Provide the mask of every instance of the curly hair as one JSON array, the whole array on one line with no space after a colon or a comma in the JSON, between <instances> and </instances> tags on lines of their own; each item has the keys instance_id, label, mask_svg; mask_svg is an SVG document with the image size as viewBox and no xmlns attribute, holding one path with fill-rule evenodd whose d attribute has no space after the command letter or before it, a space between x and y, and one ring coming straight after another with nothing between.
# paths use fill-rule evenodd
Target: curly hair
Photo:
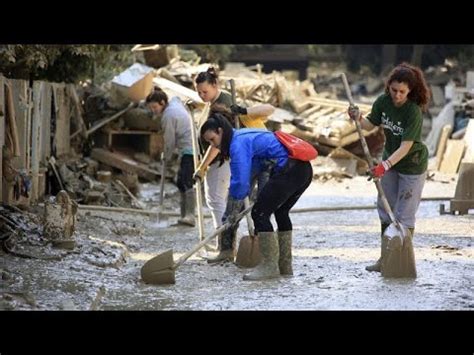
<instances>
[{"instance_id":1,"label":"curly hair","mask_svg":"<svg viewBox=\"0 0 474 355\"><path fill-rule=\"evenodd\" d=\"M392 82L406 83L410 91L407 98L416 103L423 111L427 110L430 98L430 91L425 80L423 73L420 68L416 67L405 62L392 69L385 86L385 92L389 95L389 88Z\"/></svg>"}]
</instances>

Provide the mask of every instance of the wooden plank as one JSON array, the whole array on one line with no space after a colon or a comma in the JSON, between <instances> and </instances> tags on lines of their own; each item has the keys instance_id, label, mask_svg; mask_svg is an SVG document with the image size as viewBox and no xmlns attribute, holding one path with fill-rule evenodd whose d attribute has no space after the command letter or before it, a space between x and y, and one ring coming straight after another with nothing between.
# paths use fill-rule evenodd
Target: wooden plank
<instances>
[{"instance_id":1,"label":"wooden plank","mask_svg":"<svg viewBox=\"0 0 474 355\"><path fill-rule=\"evenodd\" d=\"M5 111L4 82L4 77L0 74L0 199L4 200L3 199L3 149L1 149L4 145L5 141Z\"/></svg>"},{"instance_id":2,"label":"wooden plank","mask_svg":"<svg viewBox=\"0 0 474 355\"><path fill-rule=\"evenodd\" d=\"M343 137L344 138L338 139L332 138L321 135L317 137L317 141L323 144L328 145L334 147L343 147L353 143L360 140L359 136L357 131L350 134ZM375 133L376 133L379 127L375 127L373 130L369 131L363 130L364 137L366 137Z\"/></svg>"},{"instance_id":3,"label":"wooden plank","mask_svg":"<svg viewBox=\"0 0 474 355\"><path fill-rule=\"evenodd\" d=\"M138 162L125 155L118 153L114 153L101 148L94 148L91 153L91 157L96 160L103 163L131 173L135 173L139 176L151 181L156 180L157 177L161 175L158 171L148 168L147 165Z\"/></svg>"},{"instance_id":4,"label":"wooden plank","mask_svg":"<svg viewBox=\"0 0 474 355\"><path fill-rule=\"evenodd\" d=\"M67 91L72 101L72 104L74 108L74 117L76 126L75 128L76 132L80 132L85 139L87 136L87 130L83 117L82 106L81 106L79 98L77 94L76 89L74 84L68 84L67 87ZM73 138L73 136L70 137Z\"/></svg>"},{"instance_id":5,"label":"wooden plank","mask_svg":"<svg viewBox=\"0 0 474 355\"><path fill-rule=\"evenodd\" d=\"M442 130L438 144L438 146L436 154L436 170L440 171L440 166L441 166L446 147L446 144L450 135L452 131L452 126L450 125L447 125L443 126Z\"/></svg>"},{"instance_id":6,"label":"wooden plank","mask_svg":"<svg viewBox=\"0 0 474 355\"><path fill-rule=\"evenodd\" d=\"M10 79L12 90L16 120L17 129L18 129L20 149L20 158L14 159L13 166L17 169L27 169L27 159L29 143L28 134L28 129L27 118L29 106L28 85L27 81L23 80Z\"/></svg>"},{"instance_id":7,"label":"wooden plank","mask_svg":"<svg viewBox=\"0 0 474 355\"><path fill-rule=\"evenodd\" d=\"M26 125L26 138L27 136L26 143L26 150L25 165L28 172L30 172L31 167L30 160L31 138L31 124L33 109L33 92L32 88L28 87L27 90L27 102Z\"/></svg>"},{"instance_id":8,"label":"wooden plank","mask_svg":"<svg viewBox=\"0 0 474 355\"><path fill-rule=\"evenodd\" d=\"M118 112L112 116L107 118L103 119L96 124L93 127L86 131L86 136L87 136L94 132L108 123L116 119L133 108L136 105L132 102L131 102L128 107Z\"/></svg>"},{"instance_id":9,"label":"wooden plank","mask_svg":"<svg viewBox=\"0 0 474 355\"><path fill-rule=\"evenodd\" d=\"M465 150L465 145L464 141L460 140L448 140L447 142L446 151L443 158L440 168L440 172L450 174L454 174L458 172L459 166Z\"/></svg>"},{"instance_id":10,"label":"wooden plank","mask_svg":"<svg viewBox=\"0 0 474 355\"><path fill-rule=\"evenodd\" d=\"M31 201L36 201L38 197L39 175L40 143L41 121L42 120L41 113L41 95L43 88L43 83L40 81L33 81L33 110L32 121L31 144L31 164L32 180Z\"/></svg>"},{"instance_id":11,"label":"wooden plank","mask_svg":"<svg viewBox=\"0 0 474 355\"><path fill-rule=\"evenodd\" d=\"M54 141L55 146L56 150L56 155L59 159L62 155L63 156L68 154L70 150L70 119L69 112L70 112L68 103L66 99L65 88L65 84L53 84L53 93L55 97L55 101L56 105L55 109L56 111L56 127Z\"/></svg>"},{"instance_id":12,"label":"wooden plank","mask_svg":"<svg viewBox=\"0 0 474 355\"><path fill-rule=\"evenodd\" d=\"M51 113L52 88L51 84L47 82L43 82L43 89L41 93L41 115L42 123L40 141L40 161L44 166L48 166L48 161L51 154Z\"/></svg>"},{"instance_id":13,"label":"wooden plank","mask_svg":"<svg viewBox=\"0 0 474 355\"><path fill-rule=\"evenodd\" d=\"M16 113L14 102L13 93L13 89L11 83L7 82L5 93L6 102L7 116L9 128L9 132L11 136L12 140L12 152L14 157L18 157L21 156L20 149L19 134L16 121Z\"/></svg>"},{"instance_id":14,"label":"wooden plank","mask_svg":"<svg viewBox=\"0 0 474 355\"><path fill-rule=\"evenodd\" d=\"M335 109L332 107L326 107L328 108L324 108L310 115L306 120L307 121L312 122L316 121L319 117L331 114L332 113L334 113Z\"/></svg>"},{"instance_id":15,"label":"wooden plank","mask_svg":"<svg viewBox=\"0 0 474 355\"><path fill-rule=\"evenodd\" d=\"M306 118L322 109L322 106L320 105L316 105L311 107L299 114L300 117L305 118Z\"/></svg>"},{"instance_id":16,"label":"wooden plank","mask_svg":"<svg viewBox=\"0 0 474 355\"><path fill-rule=\"evenodd\" d=\"M329 106L336 107L347 110L348 106L349 106L348 102L341 100L336 100L328 99L316 96L313 96L308 99L308 101L313 103L316 104ZM360 110L363 115L366 112L370 112L371 108L371 105L364 104L360 103L356 103Z\"/></svg>"},{"instance_id":17,"label":"wooden plank","mask_svg":"<svg viewBox=\"0 0 474 355\"><path fill-rule=\"evenodd\" d=\"M171 91L173 94L178 96L183 99L183 98L190 99L197 103L204 104L204 103L196 91L190 89L166 79L159 77L155 77L153 80L154 83L166 92L167 91Z\"/></svg>"},{"instance_id":18,"label":"wooden plank","mask_svg":"<svg viewBox=\"0 0 474 355\"><path fill-rule=\"evenodd\" d=\"M468 123L467 127L466 128L466 132L463 139L465 143L467 148L466 149L465 158L464 156L463 162L473 162L474 164L474 118L471 118Z\"/></svg>"}]
</instances>

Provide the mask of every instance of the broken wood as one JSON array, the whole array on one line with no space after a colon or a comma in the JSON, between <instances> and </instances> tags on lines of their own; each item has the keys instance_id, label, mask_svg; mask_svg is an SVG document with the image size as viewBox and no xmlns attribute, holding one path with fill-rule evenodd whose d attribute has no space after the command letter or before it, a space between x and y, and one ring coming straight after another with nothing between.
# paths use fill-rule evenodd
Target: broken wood
<instances>
[{"instance_id":1,"label":"broken wood","mask_svg":"<svg viewBox=\"0 0 474 355\"><path fill-rule=\"evenodd\" d=\"M115 181L129 196L132 200L133 201L135 202L139 209L145 209L145 207L142 203L142 202L137 199L123 183L123 182L119 180L115 180Z\"/></svg>"},{"instance_id":2,"label":"broken wood","mask_svg":"<svg viewBox=\"0 0 474 355\"><path fill-rule=\"evenodd\" d=\"M446 150L443 157L439 170L440 172L450 174L454 174L458 172L458 169L465 150L465 144L463 140L454 140L448 139L446 146Z\"/></svg>"},{"instance_id":3,"label":"broken wood","mask_svg":"<svg viewBox=\"0 0 474 355\"><path fill-rule=\"evenodd\" d=\"M474 162L474 118L471 118L468 123L466 128L466 132L463 139L465 143L467 148L465 154L465 158L464 156L463 162Z\"/></svg>"},{"instance_id":4,"label":"broken wood","mask_svg":"<svg viewBox=\"0 0 474 355\"><path fill-rule=\"evenodd\" d=\"M111 152L101 148L96 148L92 150L91 155L92 158L100 162L108 165L122 170L131 173L135 173L139 176L151 181L157 180L155 179L162 174L157 171L149 168L144 164L138 162L125 155L118 153Z\"/></svg>"},{"instance_id":5,"label":"broken wood","mask_svg":"<svg viewBox=\"0 0 474 355\"><path fill-rule=\"evenodd\" d=\"M55 156L51 156L48 162L51 166L56 177L59 183L61 191L62 190L64 190L64 186L62 182L62 180L56 168L56 164L55 166L56 161L54 157Z\"/></svg>"},{"instance_id":6,"label":"broken wood","mask_svg":"<svg viewBox=\"0 0 474 355\"><path fill-rule=\"evenodd\" d=\"M43 82L39 81L35 81L33 84L33 112L32 121L31 144L31 164L32 182L32 186L31 197L32 201L36 201L38 197L39 186L39 174L40 152L41 149L40 144L40 138L42 118L40 113L41 101L41 95L43 84Z\"/></svg>"},{"instance_id":7,"label":"broken wood","mask_svg":"<svg viewBox=\"0 0 474 355\"><path fill-rule=\"evenodd\" d=\"M160 77L155 77L152 82L165 91L171 91L173 94L185 99L190 99L199 104L204 104L204 103L196 91L190 89L167 79Z\"/></svg>"},{"instance_id":8,"label":"broken wood","mask_svg":"<svg viewBox=\"0 0 474 355\"><path fill-rule=\"evenodd\" d=\"M5 83L5 89L6 89L5 93L7 113L7 117L9 125L10 133L12 138L13 148L13 156L18 157L21 155L19 141L18 130L16 122L16 117L15 113L13 96L11 84L9 83Z\"/></svg>"},{"instance_id":9,"label":"broken wood","mask_svg":"<svg viewBox=\"0 0 474 355\"><path fill-rule=\"evenodd\" d=\"M436 170L438 170L439 171L441 166L446 147L447 142L452 131L452 126L450 125L446 125L444 126L443 126L441 134L439 139L438 146L436 153Z\"/></svg>"},{"instance_id":10,"label":"broken wood","mask_svg":"<svg viewBox=\"0 0 474 355\"><path fill-rule=\"evenodd\" d=\"M136 105L135 103L131 102L128 107L118 112L112 116L108 118L103 119L100 121L95 125L93 127L86 131L86 137L90 135L90 134L94 132L108 123L111 122L130 110Z\"/></svg>"},{"instance_id":11,"label":"broken wood","mask_svg":"<svg viewBox=\"0 0 474 355\"><path fill-rule=\"evenodd\" d=\"M111 177L112 175L110 171L98 171L97 174L97 180L104 183L108 183L111 181Z\"/></svg>"},{"instance_id":12,"label":"broken wood","mask_svg":"<svg viewBox=\"0 0 474 355\"><path fill-rule=\"evenodd\" d=\"M68 87L69 93L74 105L75 114L76 122L78 129L74 134L70 136L70 140L71 139L76 135L80 133L82 133L82 138L87 138L87 130L83 117L82 109L77 93L73 84L69 84Z\"/></svg>"}]
</instances>

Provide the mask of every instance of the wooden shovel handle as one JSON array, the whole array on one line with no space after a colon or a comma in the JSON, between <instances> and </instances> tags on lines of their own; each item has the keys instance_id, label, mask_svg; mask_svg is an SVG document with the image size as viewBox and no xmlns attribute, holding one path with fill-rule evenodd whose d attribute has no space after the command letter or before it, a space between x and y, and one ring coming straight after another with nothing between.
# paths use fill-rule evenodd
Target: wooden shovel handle
<instances>
[{"instance_id":1,"label":"wooden shovel handle","mask_svg":"<svg viewBox=\"0 0 474 355\"><path fill-rule=\"evenodd\" d=\"M389 216L391 220L396 226L404 239L405 234L399 223L396 219L386 197L379 179L375 177L374 181L385 210ZM366 140L363 134L361 126L359 121L354 120L360 140L362 144L363 150L367 160L370 169L374 167L373 160L370 154ZM354 105L354 103L349 85L345 73L341 73L341 77L344 85L347 97L350 103L350 105Z\"/></svg>"},{"instance_id":2,"label":"wooden shovel handle","mask_svg":"<svg viewBox=\"0 0 474 355\"><path fill-rule=\"evenodd\" d=\"M231 223L226 223L220 227L213 233L209 236L204 239L197 244L189 251L178 259L174 264L172 268L173 270L179 267L183 263L191 256L194 254L205 245L213 238L214 238L218 235L223 232L230 227L231 227ZM240 221L252 208L253 204L248 207L237 216L236 222Z\"/></svg>"}]
</instances>

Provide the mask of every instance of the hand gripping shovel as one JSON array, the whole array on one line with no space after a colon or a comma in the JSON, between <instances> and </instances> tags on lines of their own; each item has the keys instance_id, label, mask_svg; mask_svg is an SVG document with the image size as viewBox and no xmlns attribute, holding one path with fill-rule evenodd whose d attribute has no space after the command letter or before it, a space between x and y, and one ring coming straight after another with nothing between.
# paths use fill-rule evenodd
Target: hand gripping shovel
<instances>
[{"instance_id":1,"label":"hand gripping shovel","mask_svg":"<svg viewBox=\"0 0 474 355\"><path fill-rule=\"evenodd\" d=\"M382 252L383 257L381 271L383 277L412 277L416 278L416 269L412 241L412 237L407 228L401 225L396 219L386 197L379 179L374 177L374 181L385 210L389 216L392 224L395 228L388 227L382 238L386 238L384 244L388 246L386 250ZM370 169L374 166L372 157L371 156L364 136L359 121L354 120L366 158ZM341 76L350 105L353 107L354 103L349 85L345 73L342 73Z\"/></svg>"},{"instance_id":2,"label":"hand gripping shovel","mask_svg":"<svg viewBox=\"0 0 474 355\"><path fill-rule=\"evenodd\" d=\"M189 251L178 259L175 263L173 260L173 250L170 249L154 257L146 262L141 269L141 277L144 282L150 284L175 284L175 270L194 254L214 238L233 225L230 223L226 223L209 236L202 240ZM251 209L253 206L252 204L239 214L235 223L241 220Z\"/></svg>"}]
</instances>

